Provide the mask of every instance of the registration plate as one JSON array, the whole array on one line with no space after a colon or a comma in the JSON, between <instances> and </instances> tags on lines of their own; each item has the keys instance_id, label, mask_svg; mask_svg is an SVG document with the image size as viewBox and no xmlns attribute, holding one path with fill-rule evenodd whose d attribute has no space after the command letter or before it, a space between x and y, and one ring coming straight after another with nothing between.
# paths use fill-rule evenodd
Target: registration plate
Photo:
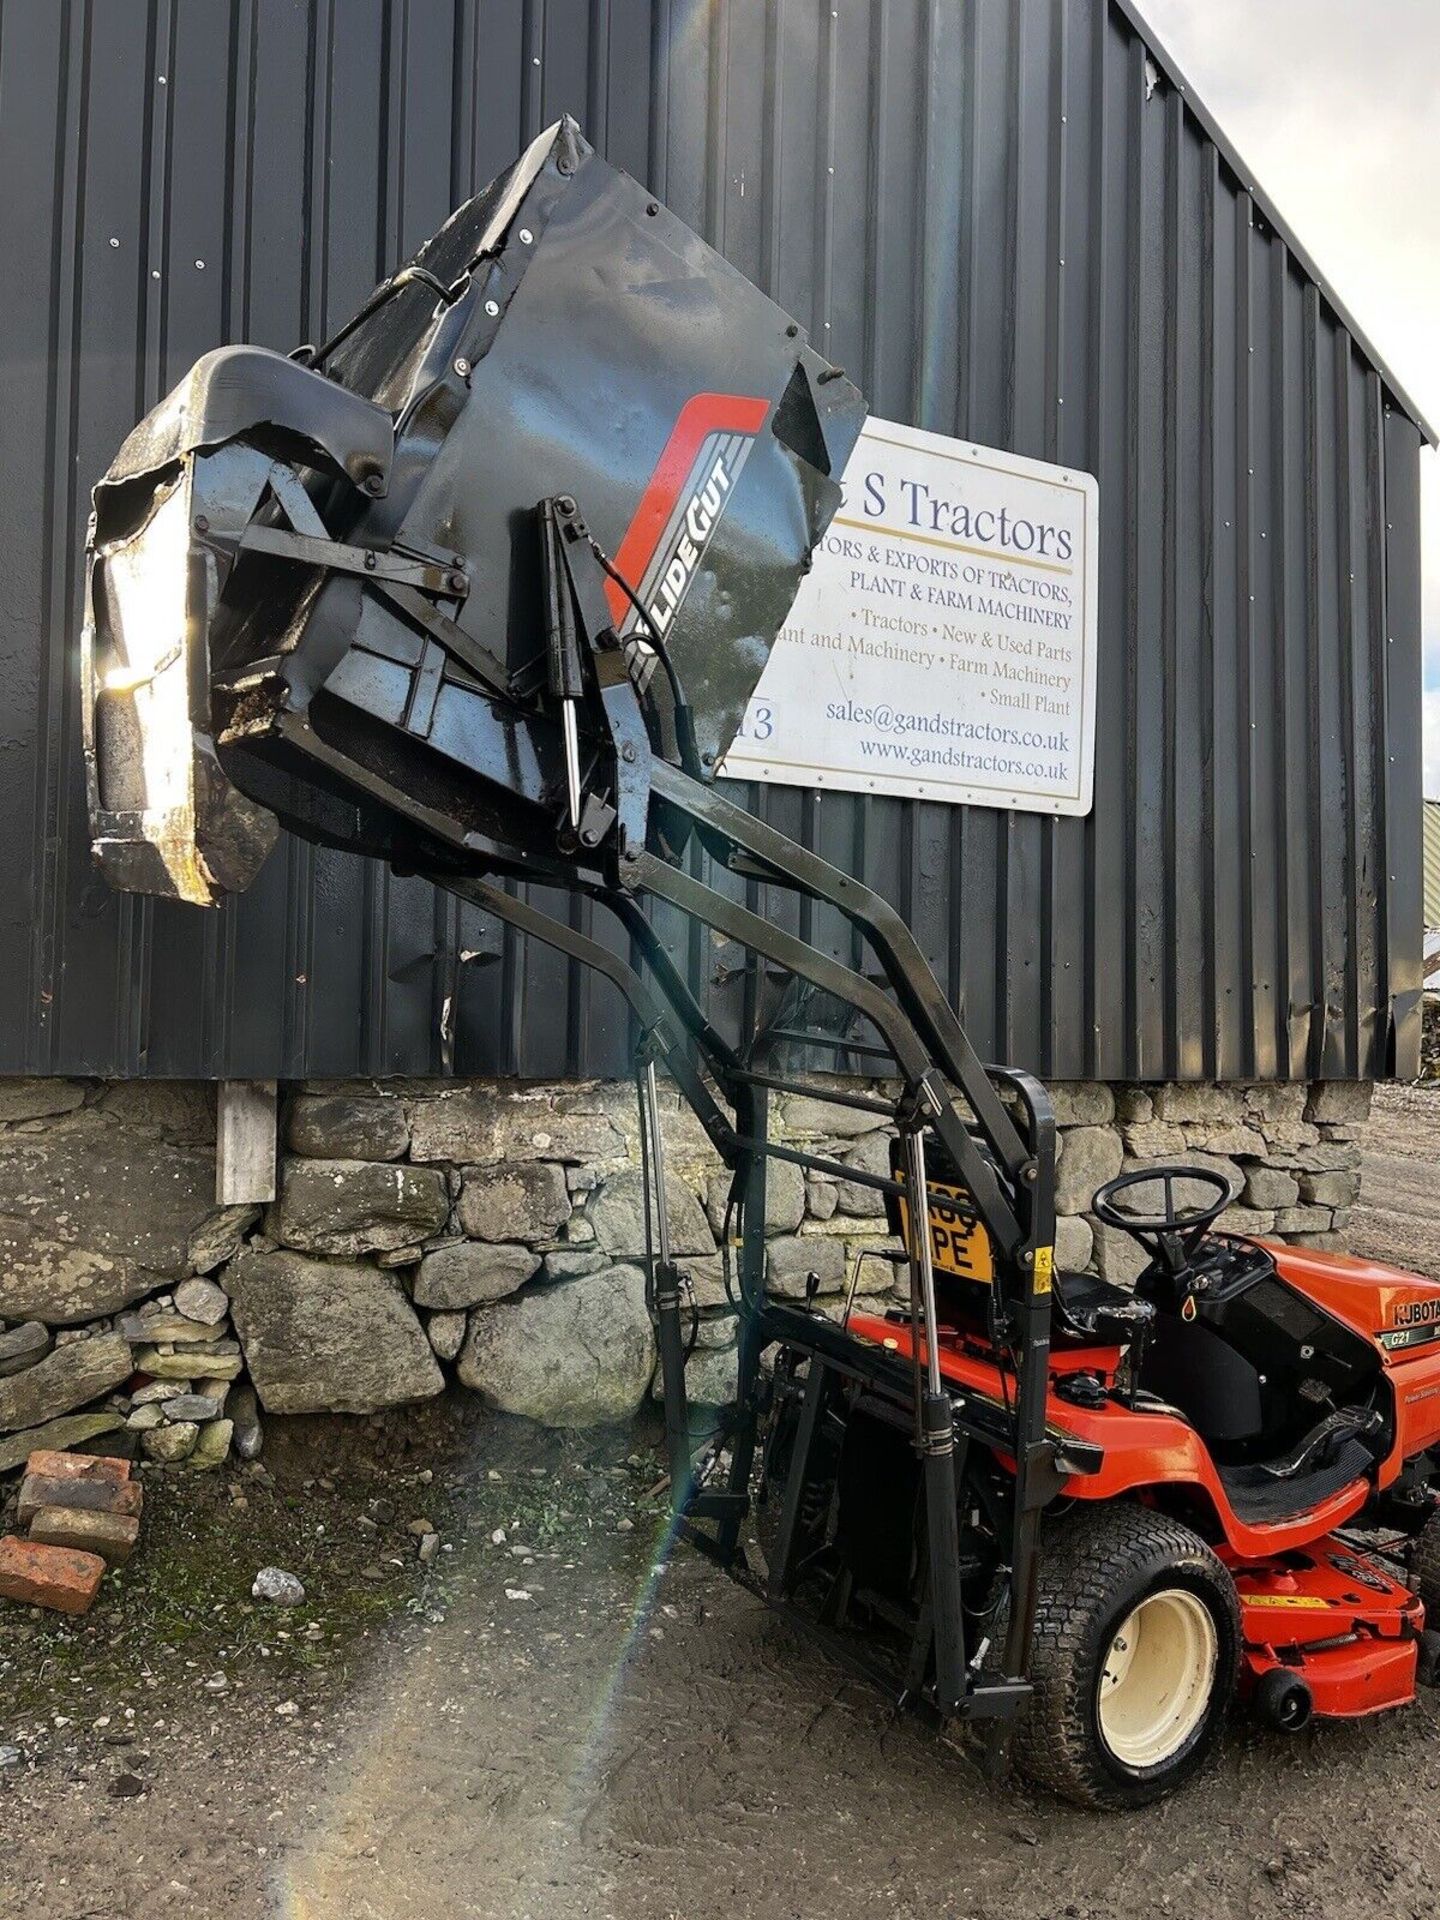
<instances>
[{"instance_id":1,"label":"registration plate","mask_svg":"<svg viewBox=\"0 0 1440 1920\"><path fill-rule=\"evenodd\" d=\"M977 1215L967 1190L933 1180L928 1183L928 1215L933 1266L936 1272L990 1285L994 1278L993 1251L989 1236ZM908 1242L910 1231L909 1199L902 1193L899 1202L903 1230ZM903 1171L898 1177L904 1185Z\"/></svg>"}]
</instances>

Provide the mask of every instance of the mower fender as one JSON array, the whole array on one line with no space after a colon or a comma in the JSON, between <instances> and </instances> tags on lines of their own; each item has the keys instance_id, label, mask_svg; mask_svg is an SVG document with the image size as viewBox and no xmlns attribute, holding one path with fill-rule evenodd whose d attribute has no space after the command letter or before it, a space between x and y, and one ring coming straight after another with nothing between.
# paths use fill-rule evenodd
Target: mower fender
<instances>
[{"instance_id":1,"label":"mower fender","mask_svg":"<svg viewBox=\"0 0 1440 1920\"><path fill-rule=\"evenodd\" d=\"M1177 1414L1128 1408L1110 1400L1095 1408L1082 1407L1052 1391L1047 1398L1047 1434L1057 1463L1083 1458L1086 1470L1067 1474L1063 1489L1065 1496L1085 1503L1137 1499L1161 1507L1197 1510L1208 1515L1216 1536L1235 1554L1250 1559L1304 1545L1349 1520L1369 1499L1370 1483L1361 1477L1317 1506L1277 1524L1255 1525L1237 1516L1200 1434ZM1000 1407L1005 1399L995 1366L976 1356L948 1346L941 1354L941 1373L951 1387ZM908 1329L873 1316L855 1314L850 1331L909 1356ZM1013 1472L1013 1462L1001 1460L1007 1471Z\"/></svg>"},{"instance_id":2,"label":"mower fender","mask_svg":"<svg viewBox=\"0 0 1440 1920\"><path fill-rule=\"evenodd\" d=\"M1158 1414L1153 1419L1180 1432L1162 1436L1152 1447L1139 1435L1132 1447L1129 1434L1118 1448L1104 1441L1105 1457L1097 1473L1069 1481L1066 1496L1085 1501L1139 1498L1147 1504L1207 1513L1219 1538L1231 1552L1249 1558L1284 1552L1344 1524L1363 1508L1372 1493L1368 1479L1359 1478L1313 1508L1273 1524L1251 1524L1237 1515L1202 1441L1182 1422Z\"/></svg>"},{"instance_id":3,"label":"mower fender","mask_svg":"<svg viewBox=\"0 0 1440 1920\"><path fill-rule=\"evenodd\" d=\"M1233 1553L1248 1559L1304 1546L1353 1518L1372 1498L1371 1476L1362 1474L1310 1508L1270 1523L1249 1522L1237 1513L1201 1434L1181 1415L1159 1405L1132 1407L1108 1396L1097 1405L1083 1405L1055 1393L1053 1374L1047 1402L1047 1427L1062 1461L1071 1453L1085 1456L1088 1470L1068 1477L1065 1496L1084 1503L1134 1499L1182 1514L1206 1514L1216 1537ZM942 1353L942 1373L957 1387L1003 1400L996 1366L961 1350ZM890 1327L886 1344L905 1348L903 1329ZM1440 1415L1440 1357L1437 1353L1436 1404ZM1399 1471L1395 1461L1381 1477L1382 1486Z\"/></svg>"},{"instance_id":4,"label":"mower fender","mask_svg":"<svg viewBox=\"0 0 1440 1920\"><path fill-rule=\"evenodd\" d=\"M1072 1477L1066 1484L1066 1496L1086 1502L1138 1498L1161 1507L1180 1507L1207 1512L1218 1536L1232 1552L1250 1559L1305 1544L1345 1522L1364 1506L1371 1492L1368 1480L1360 1477L1314 1508L1274 1524L1251 1524L1236 1514L1203 1440L1187 1422L1173 1414L1130 1409L1111 1403L1092 1412L1051 1396L1051 1422L1062 1434L1073 1433L1100 1461L1093 1472Z\"/></svg>"}]
</instances>

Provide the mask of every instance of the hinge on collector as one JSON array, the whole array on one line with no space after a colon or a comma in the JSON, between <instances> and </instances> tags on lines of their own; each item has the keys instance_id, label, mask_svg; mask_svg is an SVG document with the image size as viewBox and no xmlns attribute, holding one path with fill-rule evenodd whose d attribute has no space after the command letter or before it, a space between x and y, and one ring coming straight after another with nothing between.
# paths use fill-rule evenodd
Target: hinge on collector
<instances>
[{"instance_id":1,"label":"hinge on collector","mask_svg":"<svg viewBox=\"0 0 1440 1920\"><path fill-rule=\"evenodd\" d=\"M923 1073L912 1088L902 1095L896 1107L896 1118L902 1132L933 1123L950 1106L954 1104L953 1097L942 1075L932 1067Z\"/></svg>"}]
</instances>

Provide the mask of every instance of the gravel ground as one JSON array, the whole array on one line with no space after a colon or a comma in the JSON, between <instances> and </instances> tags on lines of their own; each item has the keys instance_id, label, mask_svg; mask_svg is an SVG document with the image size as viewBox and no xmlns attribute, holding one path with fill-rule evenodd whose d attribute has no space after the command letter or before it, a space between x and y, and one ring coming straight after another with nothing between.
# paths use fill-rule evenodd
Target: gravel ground
<instances>
[{"instance_id":1,"label":"gravel ground","mask_svg":"<svg viewBox=\"0 0 1440 1920\"><path fill-rule=\"evenodd\" d=\"M1440 1122L1440 1081L1386 1086L1377 1089L1370 1122L1364 1135L1364 1165L1361 1194L1345 1237L1351 1249L1440 1278Z\"/></svg>"},{"instance_id":2,"label":"gravel ground","mask_svg":"<svg viewBox=\"0 0 1440 1920\"><path fill-rule=\"evenodd\" d=\"M1212 1774L1178 1799L1138 1816L1099 1818L982 1779L970 1755L898 1720L689 1552L651 1578L663 1524L650 1496L656 1458L631 1435L564 1440L483 1418L471 1404L447 1401L401 1421L273 1422L265 1473L152 1476L143 1552L84 1623L0 1611L0 1739L22 1755L0 1771L0 1916L362 1920L472 1916L509 1920L798 1920L917 1915L1087 1920L1103 1915L1432 1916L1440 1861L1433 1811L1440 1786L1440 1718L1432 1697L1373 1726L1323 1727L1289 1741L1237 1723ZM1353 1244L1434 1271L1440 1196L1429 1176L1440 1094L1397 1088L1378 1099ZM270 1562L300 1574L308 1597L288 1613L249 1600L254 1570ZM411 1522L439 1530L443 1550L422 1567Z\"/></svg>"}]
</instances>

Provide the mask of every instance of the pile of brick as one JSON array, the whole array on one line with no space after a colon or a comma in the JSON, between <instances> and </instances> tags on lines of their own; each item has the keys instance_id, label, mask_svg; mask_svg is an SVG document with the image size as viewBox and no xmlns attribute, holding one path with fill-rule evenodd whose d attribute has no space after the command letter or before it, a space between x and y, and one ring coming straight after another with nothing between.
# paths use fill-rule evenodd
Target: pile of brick
<instances>
[{"instance_id":1,"label":"pile of brick","mask_svg":"<svg viewBox=\"0 0 1440 1920\"><path fill-rule=\"evenodd\" d=\"M83 1614L93 1605L106 1569L126 1564L138 1541L144 1489L131 1476L130 1462L123 1458L37 1450L30 1455L19 1493L16 1533L0 1538L0 1598L74 1614Z\"/></svg>"}]
</instances>

